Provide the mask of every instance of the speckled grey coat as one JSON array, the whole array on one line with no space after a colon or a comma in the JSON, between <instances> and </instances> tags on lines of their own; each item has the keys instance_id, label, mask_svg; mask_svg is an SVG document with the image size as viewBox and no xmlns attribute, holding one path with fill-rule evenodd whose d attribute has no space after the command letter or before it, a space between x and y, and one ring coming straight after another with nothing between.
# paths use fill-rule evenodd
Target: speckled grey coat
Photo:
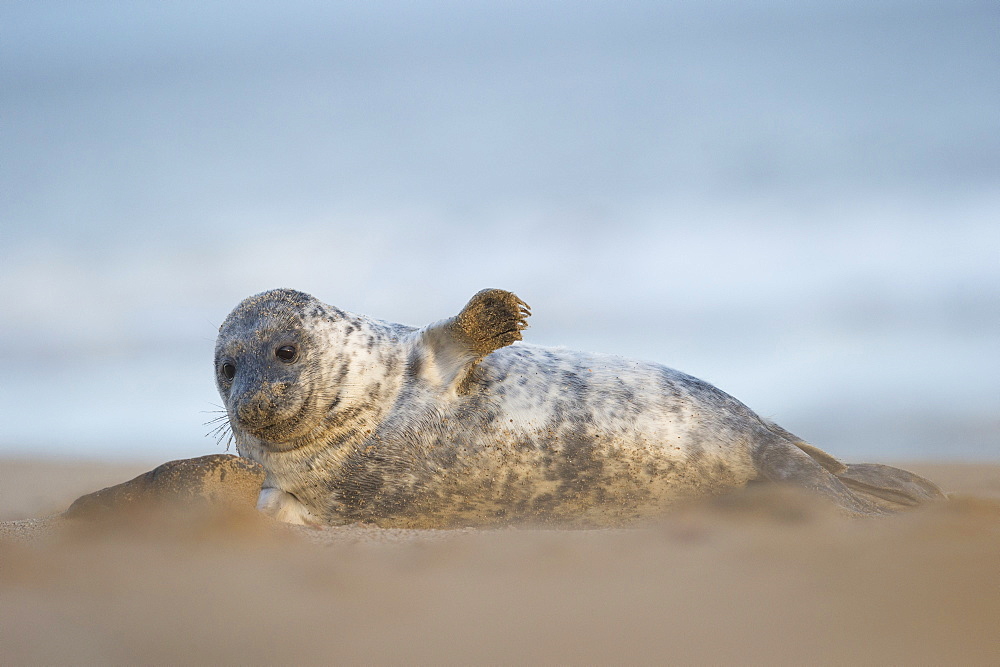
<instances>
[{"instance_id":1,"label":"speckled grey coat","mask_svg":"<svg viewBox=\"0 0 1000 667\"><path fill-rule=\"evenodd\" d=\"M701 380L656 364L519 343L529 310L519 298L503 290L483 290L456 316L419 329L347 313L300 292L281 289L251 297L239 304L220 327L215 360L218 386L240 454L262 464L268 471L258 508L286 521L318 525L370 520L384 526L436 527L497 525L514 522L607 526L656 515L675 500L738 488L754 480L792 481L822 493L851 514L874 514L941 494L932 483L904 471L879 465L845 465L760 417L734 398Z\"/></svg>"}]
</instances>

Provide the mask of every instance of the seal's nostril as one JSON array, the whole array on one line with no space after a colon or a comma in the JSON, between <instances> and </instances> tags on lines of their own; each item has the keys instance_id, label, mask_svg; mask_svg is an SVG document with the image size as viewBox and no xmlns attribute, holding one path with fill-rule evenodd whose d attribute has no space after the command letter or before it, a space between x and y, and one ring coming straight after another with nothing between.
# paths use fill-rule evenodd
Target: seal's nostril
<instances>
[{"instance_id":1,"label":"seal's nostril","mask_svg":"<svg viewBox=\"0 0 1000 667\"><path fill-rule=\"evenodd\" d=\"M237 414L240 420L245 423L259 425L267 422L274 412L272 404L263 397L258 396L241 401L237 408Z\"/></svg>"}]
</instances>

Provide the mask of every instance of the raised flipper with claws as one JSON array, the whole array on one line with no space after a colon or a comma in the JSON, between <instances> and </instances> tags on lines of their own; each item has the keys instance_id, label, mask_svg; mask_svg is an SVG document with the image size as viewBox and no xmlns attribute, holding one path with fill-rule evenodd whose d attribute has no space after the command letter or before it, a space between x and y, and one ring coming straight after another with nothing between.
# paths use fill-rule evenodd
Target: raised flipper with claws
<instances>
[{"instance_id":1,"label":"raised flipper with claws","mask_svg":"<svg viewBox=\"0 0 1000 667\"><path fill-rule=\"evenodd\" d=\"M451 387L459 393L468 392L468 379L473 368L489 354L522 339L521 331L527 328L527 319L530 315L530 307L523 301L511 292L498 289L484 289L474 295L462 310L457 315L429 326L422 330L422 339L444 386Z\"/></svg>"}]
</instances>

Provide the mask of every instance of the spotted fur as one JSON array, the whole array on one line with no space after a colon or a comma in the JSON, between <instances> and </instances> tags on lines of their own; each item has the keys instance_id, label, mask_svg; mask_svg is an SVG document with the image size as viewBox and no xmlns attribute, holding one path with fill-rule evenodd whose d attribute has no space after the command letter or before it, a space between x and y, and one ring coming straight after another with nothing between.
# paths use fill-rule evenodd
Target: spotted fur
<instances>
[{"instance_id":1,"label":"spotted fur","mask_svg":"<svg viewBox=\"0 0 1000 667\"><path fill-rule=\"evenodd\" d=\"M583 526L618 525L658 514L675 501L737 488L757 479L797 482L831 498L848 513L866 515L940 494L930 482L887 466L881 473L844 464L756 415L742 403L706 382L658 364L519 343L530 310L516 295L500 290L483 290L456 316L419 329L343 312L299 291L280 289L253 296L238 305L221 326L215 354L217 380L240 454L262 464L268 473L258 507L288 522L331 525L359 521L410 527L486 526L513 523L558 523ZM276 357L276 349L291 345L297 353L291 362Z\"/></svg>"}]
</instances>

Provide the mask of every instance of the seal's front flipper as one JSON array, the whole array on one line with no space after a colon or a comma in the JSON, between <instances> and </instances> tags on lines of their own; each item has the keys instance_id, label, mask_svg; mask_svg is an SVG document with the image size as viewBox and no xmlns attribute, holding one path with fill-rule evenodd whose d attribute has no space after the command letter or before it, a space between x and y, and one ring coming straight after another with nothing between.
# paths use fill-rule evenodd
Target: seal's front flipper
<instances>
[{"instance_id":1,"label":"seal's front flipper","mask_svg":"<svg viewBox=\"0 0 1000 667\"><path fill-rule=\"evenodd\" d=\"M462 339L465 344L481 358L489 353L522 339L520 332L528 326L526 321L530 314L530 307L513 293L498 289L485 289L474 295L463 309L451 322L452 334Z\"/></svg>"},{"instance_id":2,"label":"seal's front flipper","mask_svg":"<svg viewBox=\"0 0 1000 667\"><path fill-rule=\"evenodd\" d=\"M881 464L849 464L844 471L836 473L837 477L856 494L887 502L879 504L892 508L902 506L913 506L926 501L945 498L940 488L928 480L905 470Z\"/></svg>"},{"instance_id":3,"label":"seal's front flipper","mask_svg":"<svg viewBox=\"0 0 1000 667\"><path fill-rule=\"evenodd\" d=\"M421 368L424 374L431 372L436 381L450 388L461 389L470 370L485 356L522 338L521 331L526 327L530 309L527 304L511 292L498 289L487 289L476 293L458 315L426 327L421 334L431 357L429 368Z\"/></svg>"},{"instance_id":4,"label":"seal's front flipper","mask_svg":"<svg viewBox=\"0 0 1000 667\"><path fill-rule=\"evenodd\" d=\"M260 492L257 503L257 510L279 521L292 524L318 527L323 523L307 509L294 495L273 487L265 487Z\"/></svg>"}]
</instances>

